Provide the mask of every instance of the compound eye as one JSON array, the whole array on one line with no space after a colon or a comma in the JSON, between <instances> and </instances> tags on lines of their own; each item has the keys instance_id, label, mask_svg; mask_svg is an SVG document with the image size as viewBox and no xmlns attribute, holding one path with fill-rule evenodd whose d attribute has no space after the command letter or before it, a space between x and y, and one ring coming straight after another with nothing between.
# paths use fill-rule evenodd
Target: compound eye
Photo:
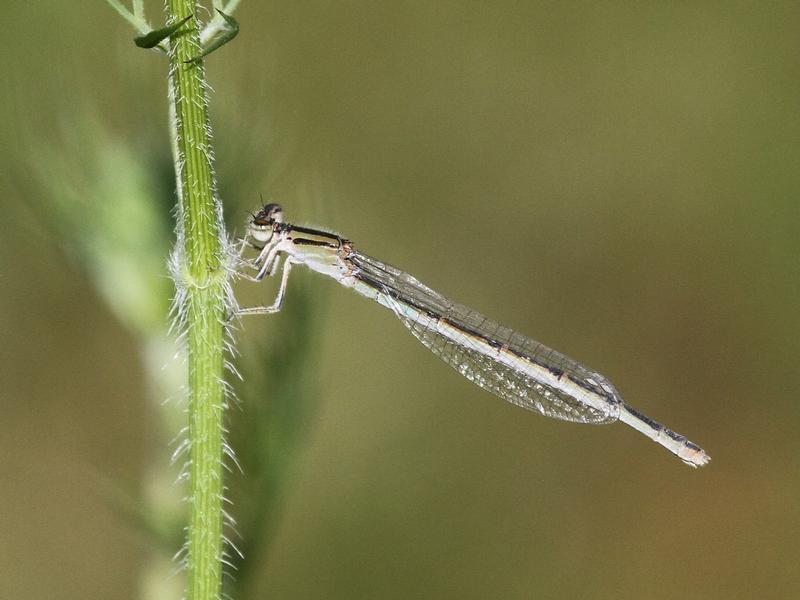
<instances>
[{"instance_id":1,"label":"compound eye","mask_svg":"<svg viewBox=\"0 0 800 600\"><path fill-rule=\"evenodd\" d=\"M271 203L264 206L263 211L273 222L277 222L279 223L283 222L283 210L280 204L275 203Z\"/></svg>"},{"instance_id":2,"label":"compound eye","mask_svg":"<svg viewBox=\"0 0 800 600\"><path fill-rule=\"evenodd\" d=\"M264 227L268 227L275 223L279 223L283 222L283 214L282 207L277 204L271 203L265 205L260 211L253 216L252 223L257 226Z\"/></svg>"}]
</instances>

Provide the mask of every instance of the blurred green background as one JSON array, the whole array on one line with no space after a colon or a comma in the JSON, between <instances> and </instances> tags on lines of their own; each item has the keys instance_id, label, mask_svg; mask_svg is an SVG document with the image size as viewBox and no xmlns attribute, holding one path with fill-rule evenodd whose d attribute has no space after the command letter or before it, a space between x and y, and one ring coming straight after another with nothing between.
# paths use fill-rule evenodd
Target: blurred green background
<instances>
[{"instance_id":1,"label":"blurred green background","mask_svg":"<svg viewBox=\"0 0 800 600\"><path fill-rule=\"evenodd\" d=\"M258 2L242 0L240 37L207 60L220 189L231 234L240 233L260 194L284 204L289 220L336 229L368 253L399 266L440 291L607 374L630 404L703 445L714 461L696 472L625 426L589 427L548 420L506 404L461 379L422 348L388 312L309 272L296 272L281 315L241 322L238 404L230 412L230 435L245 476L233 472L228 486L239 533L228 534L247 556L226 584L234 598L800 598L800 452L797 362L800 355L800 203L800 8L797 3ZM183 586L169 557L179 548L183 489L169 460L185 416L180 398L181 364L166 333L170 289L165 264L171 242L173 193L163 56L133 47L133 31L102 1L71 3L49 0L7 6L2 47L0 277L0 408L0 598L176 598ZM271 300L275 287L239 283L236 294L244 306ZM159 3L149 3L150 23L164 22Z\"/></svg>"}]
</instances>

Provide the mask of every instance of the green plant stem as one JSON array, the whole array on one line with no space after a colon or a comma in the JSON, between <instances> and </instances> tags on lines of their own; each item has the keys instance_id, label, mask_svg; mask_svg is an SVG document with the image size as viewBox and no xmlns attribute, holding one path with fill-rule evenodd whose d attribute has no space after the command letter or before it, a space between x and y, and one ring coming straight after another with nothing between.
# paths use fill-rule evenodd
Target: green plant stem
<instances>
[{"instance_id":1,"label":"green plant stem","mask_svg":"<svg viewBox=\"0 0 800 600\"><path fill-rule=\"evenodd\" d=\"M189 475L191 510L187 541L188 595L189 600L216 600L221 590L223 465L223 418L225 405L223 371L225 357L223 323L225 315L226 277L221 213L216 198L203 63L187 63L200 52L198 22L192 18L171 40L169 57L178 154L176 161L179 190L179 243L184 245L178 250L185 303L183 307L188 345L190 466ZM167 0L168 24L198 12L196 3L189 0Z\"/></svg>"}]
</instances>

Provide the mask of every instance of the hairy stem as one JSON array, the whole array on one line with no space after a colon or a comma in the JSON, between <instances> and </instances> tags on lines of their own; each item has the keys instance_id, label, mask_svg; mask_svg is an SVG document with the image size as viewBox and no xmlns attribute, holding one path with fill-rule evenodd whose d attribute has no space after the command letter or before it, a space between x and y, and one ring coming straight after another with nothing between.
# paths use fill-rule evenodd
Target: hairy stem
<instances>
[{"instance_id":1,"label":"hairy stem","mask_svg":"<svg viewBox=\"0 0 800 600\"><path fill-rule=\"evenodd\" d=\"M223 373L225 354L223 324L226 310L227 284L225 264L225 240L219 202L216 197L204 70L202 61L188 62L201 52L196 18L190 20L171 40L169 53L171 89L177 146L176 167L179 200L178 225L179 234L175 253L180 317L184 323L187 340L189 375L189 436L190 458L189 476L191 511L187 543L188 597L192 600L210 600L218 598L221 586L221 564L223 552L222 516L223 474L223 420L225 404ZM190 14L197 14L196 2L189 0L167 0L168 23L174 23Z\"/></svg>"}]
</instances>

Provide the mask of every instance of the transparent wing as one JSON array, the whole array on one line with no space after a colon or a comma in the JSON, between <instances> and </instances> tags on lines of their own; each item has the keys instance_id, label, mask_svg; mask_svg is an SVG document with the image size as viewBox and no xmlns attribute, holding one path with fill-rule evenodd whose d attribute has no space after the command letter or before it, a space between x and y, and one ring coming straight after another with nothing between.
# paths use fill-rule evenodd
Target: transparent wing
<instances>
[{"instance_id":1,"label":"transparent wing","mask_svg":"<svg viewBox=\"0 0 800 600\"><path fill-rule=\"evenodd\" d=\"M418 281L410 275L368 256L354 252L349 259L358 268L354 275L361 282L375 290L377 300L391 308L413 335L437 356L469 380L510 403L547 416L575 422L599 424L617 421L622 401L615 389L604 377L540 343L488 319L473 309L453 302ZM590 406L575 395L554 387L521 367L525 362L543 370L565 377L577 386L600 399L600 406ZM501 361L486 348L494 348L512 357L510 365Z\"/></svg>"}]
</instances>

